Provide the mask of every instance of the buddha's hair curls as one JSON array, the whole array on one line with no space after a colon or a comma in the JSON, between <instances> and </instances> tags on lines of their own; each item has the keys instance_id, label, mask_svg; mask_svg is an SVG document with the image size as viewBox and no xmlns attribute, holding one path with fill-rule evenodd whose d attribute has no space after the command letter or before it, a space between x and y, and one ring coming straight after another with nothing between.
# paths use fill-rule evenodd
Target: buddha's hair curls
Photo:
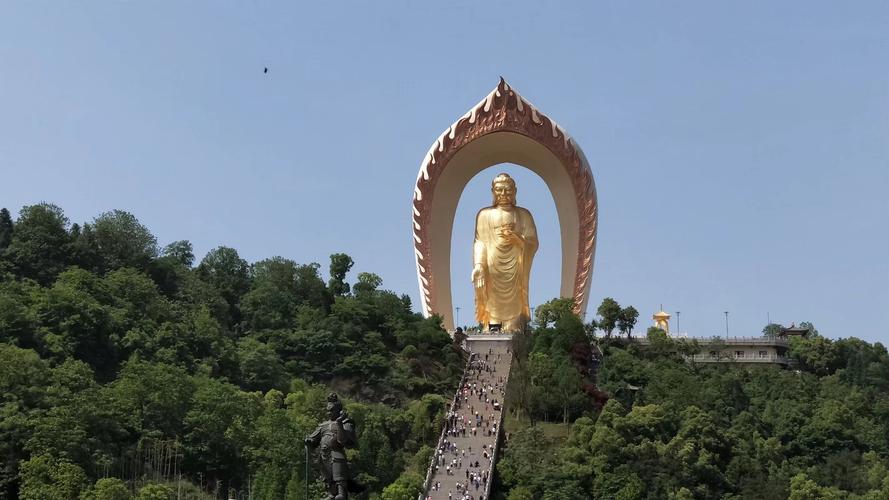
<instances>
[{"instance_id":1,"label":"buddha's hair curls","mask_svg":"<svg viewBox=\"0 0 889 500\"><path fill-rule=\"evenodd\" d=\"M515 205L515 194L517 190L515 182L513 178L506 173L499 173L493 180L491 185L492 195L493 200L491 204L496 205L497 203L496 195L494 193L494 188L497 183L505 183L509 184L513 192L512 201Z\"/></svg>"},{"instance_id":2,"label":"buddha's hair curls","mask_svg":"<svg viewBox=\"0 0 889 500\"><path fill-rule=\"evenodd\" d=\"M493 179L492 184L492 189L497 183L504 182L509 183L514 190L516 186L514 179L506 173L500 173Z\"/></svg>"}]
</instances>

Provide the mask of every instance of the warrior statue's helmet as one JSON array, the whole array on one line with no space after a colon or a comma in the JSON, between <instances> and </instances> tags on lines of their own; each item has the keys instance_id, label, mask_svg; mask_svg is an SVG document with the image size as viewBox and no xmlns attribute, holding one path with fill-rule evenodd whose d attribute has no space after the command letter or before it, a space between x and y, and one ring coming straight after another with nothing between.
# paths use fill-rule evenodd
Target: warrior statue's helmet
<instances>
[{"instance_id":1,"label":"warrior statue's helmet","mask_svg":"<svg viewBox=\"0 0 889 500\"><path fill-rule=\"evenodd\" d=\"M339 399L337 394L332 392L327 397L327 403L326 407L328 414L335 418L340 415L343 409L342 403Z\"/></svg>"}]
</instances>

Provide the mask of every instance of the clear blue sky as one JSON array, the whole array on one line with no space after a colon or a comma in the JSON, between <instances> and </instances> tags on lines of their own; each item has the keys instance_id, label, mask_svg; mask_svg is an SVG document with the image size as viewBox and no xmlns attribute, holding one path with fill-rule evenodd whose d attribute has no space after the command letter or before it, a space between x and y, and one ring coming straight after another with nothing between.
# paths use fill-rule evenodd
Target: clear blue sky
<instances>
[{"instance_id":1,"label":"clear blue sky","mask_svg":"<svg viewBox=\"0 0 889 500\"><path fill-rule=\"evenodd\" d=\"M199 258L218 244L235 247L249 262L275 255L326 265L329 253L344 251L356 259L356 270L380 273L386 287L418 298L410 232L410 200L419 164L434 138L505 77L520 93L563 126L587 152L599 188L600 224L590 311L607 295L641 310L643 328L661 302L668 311L681 311L682 330L699 335L725 332L723 311L729 310L730 334L758 335L769 313L776 322L812 321L825 336L889 340L889 2L568 2L552 6L545 2L0 2L0 204L16 212L21 206L47 200L62 206L71 220L80 223L115 207L132 212L165 244L178 239L191 239ZM456 302L466 323L473 307L468 278L473 213L489 201L488 184L497 167L474 179L460 203L455 239ZM514 166L519 173L519 203L532 209L543 237L557 235L554 205L541 180ZM558 242L550 237L542 243L532 280L533 304L557 294Z\"/></svg>"}]
</instances>

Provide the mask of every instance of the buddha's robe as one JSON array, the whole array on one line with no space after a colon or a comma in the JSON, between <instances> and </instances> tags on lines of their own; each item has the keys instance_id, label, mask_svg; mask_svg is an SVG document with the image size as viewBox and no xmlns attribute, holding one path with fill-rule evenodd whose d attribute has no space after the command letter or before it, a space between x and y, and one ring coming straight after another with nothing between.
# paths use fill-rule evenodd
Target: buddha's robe
<instances>
[{"instance_id":1,"label":"buddha's robe","mask_svg":"<svg viewBox=\"0 0 889 500\"><path fill-rule=\"evenodd\" d=\"M481 266L484 274L484 286L476 289L476 318L486 329L492 324L500 324L503 331L513 331L519 329L530 317L528 290L531 265L538 246L536 227L531 213L522 207L514 206L508 208L493 206L482 209L477 215L473 257L474 266ZM513 233L519 237L517 241L503 235L500 230L505 227L513 227Z\"/></svg>"}]
</instances>

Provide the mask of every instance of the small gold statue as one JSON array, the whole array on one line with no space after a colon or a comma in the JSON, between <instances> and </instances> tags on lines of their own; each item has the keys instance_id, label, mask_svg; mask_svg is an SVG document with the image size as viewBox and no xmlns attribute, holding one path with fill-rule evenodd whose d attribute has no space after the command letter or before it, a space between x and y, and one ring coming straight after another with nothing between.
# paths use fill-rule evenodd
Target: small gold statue
<instances>
[{"instance_id":1,"label":"small gold statue","mask_svg":"<svg viewBox=\"0 0 889 500\"><path fill-rule=\"evenodd\" d=\"M516 184L508 174L501 173L492 180L493 205L480 210L477 216L473 252L473 264L472 279L475 289L476 318L486 331L519 331L530 318L528 289L532 261L538 247L536 228L532 215L527 209L516 206Z\"/></svg>"}]
</instances>

